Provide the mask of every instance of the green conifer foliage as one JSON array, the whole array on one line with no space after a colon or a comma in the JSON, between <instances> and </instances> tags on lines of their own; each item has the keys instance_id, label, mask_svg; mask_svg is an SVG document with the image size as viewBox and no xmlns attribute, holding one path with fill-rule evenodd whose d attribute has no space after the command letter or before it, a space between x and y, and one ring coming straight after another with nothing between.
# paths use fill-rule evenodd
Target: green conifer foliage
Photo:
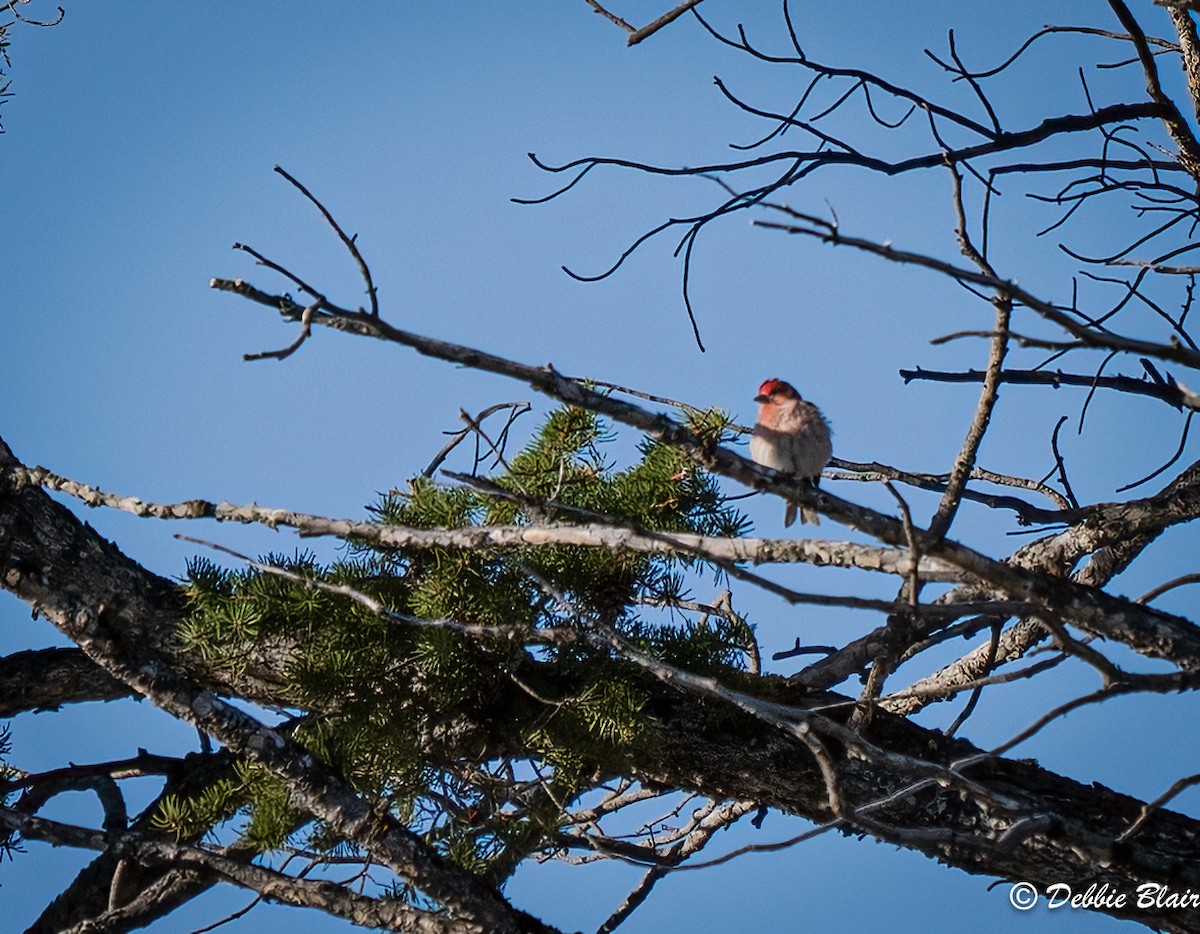
<instances>
[{"instance_id":1,"label":"green conifer foliage","mask_svg":"<svg viewBox=\"0 0 1200 934\"><path fill-rule=\"evenodd\" d=\"M295 709L293 736L455 861L498 881L529 853L548 846L568 804L603 781L624 749L653 739L654 723L644 712L643 674L586 634L597 619L615 628L639 647L685 667L717 675L742 668L746 634L715 616L701 625L644 604L682 595L691 561L577 546L548 546L494 551L437 548L385 551L354 544L340 561L324 567L309 554L263 560L308 579L348 586L425 625L382 618L352 599L256 570L227 571L200 559L189 566L190 617L180 637L212 666L234 671L261 652L284 652ZM404 492L391 491L373 510L381 523L423 528L614 521L652 531L738 536L746 527L743 517L727 505L714 479L674 448L643 440L632 465L620 469L605 457L615 441L594 413L565 407L551 413L529 443L480 489L416 478ZM251 815L243 834L262 849L278 847L298 823L277 786L247 771L196 799L169 801L159 820L182 836L219 825L240 811ZM719 440L728 421L719 412L695 414L691 427L703 437ZM308 845L331 849L343 843L320 826L310 831ZM463 748L477 749L473 761L463 761Z\"/></svg>"}]
</instances>

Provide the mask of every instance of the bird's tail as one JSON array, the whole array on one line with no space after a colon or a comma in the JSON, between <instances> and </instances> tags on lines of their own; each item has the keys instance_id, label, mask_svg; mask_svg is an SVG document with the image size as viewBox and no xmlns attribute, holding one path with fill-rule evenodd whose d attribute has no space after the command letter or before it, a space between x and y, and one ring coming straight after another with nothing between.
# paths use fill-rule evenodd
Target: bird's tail
<instances>
[{"instance_id":1,"label":"bird's tail","mask_svg":"<svg viewBox=\"0 0 1200 934\"><path fill-rule=\"evenodd\" d=\"M784 521L785 528L792 526L796 520L798 514L802 524L807 524L820 525L820 517L818 512L814 509L810 507L798 507L796 503L788 502L786 506Z\"/></svg>"}]
</instances>

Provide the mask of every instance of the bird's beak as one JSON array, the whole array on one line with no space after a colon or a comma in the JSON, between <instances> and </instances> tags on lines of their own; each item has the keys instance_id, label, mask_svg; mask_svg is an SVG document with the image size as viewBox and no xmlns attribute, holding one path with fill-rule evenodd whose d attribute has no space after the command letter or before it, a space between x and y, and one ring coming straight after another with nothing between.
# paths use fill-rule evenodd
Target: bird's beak
<instances>
[{"instance_id":1,"label":"bird's beak","mask_svg":"<svg viewBox=\"0 0 1200 934\"><path fill-rule=\"evenodd\" d=\"M754 401L761 404L765 404L770 401L770 397L766 395L762 395L760 394L754 398Z\"/></svg>"}]
</instances>

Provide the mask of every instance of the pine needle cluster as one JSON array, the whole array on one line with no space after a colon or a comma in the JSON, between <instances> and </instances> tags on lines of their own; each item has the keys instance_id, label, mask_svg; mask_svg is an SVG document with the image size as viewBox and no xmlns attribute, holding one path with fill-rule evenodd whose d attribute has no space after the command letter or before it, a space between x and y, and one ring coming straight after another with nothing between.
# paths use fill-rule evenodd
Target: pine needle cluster
<instances>
[{"instance_id":1,"label":"pine needle cluster","mask_svg":"<svg viewBox=\"0 0 1200 934\"><path fill-rule=\"evenodd\" d=\"M381 602L393 616L384 617L348 597L257 570L227 570L201 558L190 563L187 592L191 613L181 634L184 644L216 669L237 672L262 655L285 658L292 736L456 862L499 882L529 853L552 848L568 807L616 771L609 766L638 742L652 742L656 724L645 712L645 675L587 634L599 619L642 650L694 671L735 672L744 665L747 632L715 615L697 620L658 608L682 599L703 568L694 560L594 547L550 545L503 550L433 548L384 551L352 542L342 559L325 567L310 554L268 556L262 561L309 580L344 585ZM619 469L606 456L615 441L596 414L573 407L553 411L528 444L484 484L447 486L422 477L386 495L371 509L380 523L420 528L601 523L653 532L739 536L747 521L727 504L715 480L675 448L645 440L631 465ZM247 815L242 837L263 850L278 849L304 825L277 783L247 766L200 796L171 799L160 815L160 826L189 838ZM728 419L712 411L692 417L693 431L717 441ZM305 846L331 852L345 845L328 828L308 825Z\"/></svg>"}]
</instances>

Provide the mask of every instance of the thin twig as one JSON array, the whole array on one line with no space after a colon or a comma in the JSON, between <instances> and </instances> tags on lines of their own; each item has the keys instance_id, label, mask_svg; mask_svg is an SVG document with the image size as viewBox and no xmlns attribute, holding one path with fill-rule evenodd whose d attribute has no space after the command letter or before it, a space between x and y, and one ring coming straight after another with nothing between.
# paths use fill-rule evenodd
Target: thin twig
<instances>
[{"instance_id":1,"label":"thin twig","mask_svg":"<svg viewBox=\"0 0 1200 934\"><path fill-rule=\"evenodd\" d=\"M379 318L379 310L376 287L373 282L370 270L356 244L357 235L349 237L323 204L301 183L277 164L273 169L301 192L308 200L316 206L329 225L333 228L359 266L360 273L365 282L370 304L370 313L372 317Z\"/></svg>"},{"instance_id":2,"label":"thin twig","mask_svg":"<svg viewBox=\"0 0 1200 934\"><path fill-rule=\"evenodd\" d=\"M1135 821L1121 836L1117 838L1117 842L1124 843L1130 839L1145 826L1152 814L1187 788L1200 784L1200 773L1177 780L1165 793L1143 806L1141 813Z\"/></svg>"},{"instance_id":3,"label":"thin twig","mask_svg":"<svg viewBox=\"0 0 1200 934\"><path fill-rule=\"evenodd\" d=\"M1148 604L1166 592L1181 586L1200 583L1200 573L1191 573L1173 579L1153 588L1138 598L1137 603Z\"/></svg>"}]
</instances>

